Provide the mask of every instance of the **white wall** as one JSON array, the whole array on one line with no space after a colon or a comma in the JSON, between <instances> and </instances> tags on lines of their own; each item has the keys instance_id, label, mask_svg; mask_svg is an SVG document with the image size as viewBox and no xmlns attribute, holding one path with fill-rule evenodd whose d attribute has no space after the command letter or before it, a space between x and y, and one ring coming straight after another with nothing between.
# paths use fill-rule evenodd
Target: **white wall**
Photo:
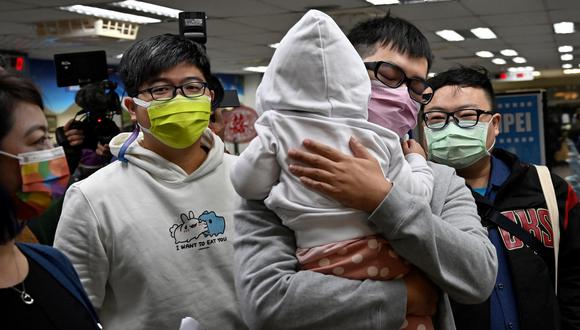
<instances>
[{"instance_id":1,"label":"white wall","mask_svg":"<svg viewBox=\"0 0 580 330\"><path fill-rule=\"evenodd\" d=\"M240 102L247 106L255 109L255 97L257 88L262 78L262 74L248 74L244 76L244 95L240 98Z\"/></svg>"}]
</instances>

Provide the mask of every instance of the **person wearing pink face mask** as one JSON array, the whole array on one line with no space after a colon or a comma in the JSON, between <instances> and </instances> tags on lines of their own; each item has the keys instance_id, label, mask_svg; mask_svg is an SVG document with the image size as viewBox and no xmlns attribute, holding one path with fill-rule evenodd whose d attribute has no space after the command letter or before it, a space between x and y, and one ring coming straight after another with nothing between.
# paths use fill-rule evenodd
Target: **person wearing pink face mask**
<instances>
[{"instance_id":1,"label":"person wearing pink face mask","mask_svg":"<svg viewBox=\"0 0 580 330\"><path fill-rule=\"evenodd\" d=\"M345 277L346 268L339 265L322 274L316 269L332 265L336 258L320 258L314 268L304 267L296 250L301 247L300 239L281 213L269 208L269 201L259 194L243 200L235 216L237 237L235 241L236 289L239 299L245 302L241 308L244 319L252 329L396 329L404 327L407 315L431 317L435 329L455 329L449 298L466 303L477 303L486 299L492 290L497 269L496 255L477 214L476 206L463 180L449 167L427 162L433 173L433 192L431 197L414 194L405 188L404 178L392 178L381 167L386 162L407 163L401 158L384 158L373 150L372 144L358 138L347 141L351 131L344 128L329 128L324 131L305 130L288 145L278 144L280 135L263 134L261 145L265 148L290 148L279 151L276 156L280 164L289 163L277 173L258 162L261 175L287 176L298 190L304 190L300 183L323 197L319 199L328 203L339 202L342 208L366 213L365 224L377 231L397 254L414 266L404 277L385 281L379 279L390 272L383 268L367 268L368 279ZM432 55L426 38L409 22L388 15L359 23L349 34L350 41L358 52L367 70L359 84L371 87L368 120L392 133L394 142L414 126L419 103L427 103L430 98L428 86L425 82ZM355 66L325 57L325 67L337 65L344 77L324 76L324 81L340 80L339 90L348 95L353 90L350 83ZM319 104L308 103L304 109L312 112L327 108L332 113L337 105L342 105L333 90L321 89L321 94L330 91L328 100L333 106L324 108ZM303 101L317 83L312 79L302 79L294 101ZM265 112L285 112L286 116L306 116L283 102ZM276 84L265 96L277 102L276 93L290 93L286 84ZM402 145L404 151L420 150L414 141ZM364 263L366 256L354 254L347 261ZM261 183L257 176L252 176L250 188L258 190ZM285 120L263 120L275 127L288 124ZM321 236L334 234L338 226L328 226ZM336 141L322 140L324 134L340 136ZM314 37L312 44L335 45ZM378 247L377 241L367 240L368 250ZM296 56L288 64L309 58ZM351 252L347 249L336 251L339 256ZM273 59L268 69L273 71L276 63ZM277 129L277 133L285 135L291 132ZM266 158L264 164L271 164L273 160ZM278 116L270 114L271 119L282 118ZM296 42L294 48L304 45ZM308 74L319 72L311 69ZM291 195L278 194L283 198Z\"/></svg>"},{"instance_id":2,"label":"person wearing pink face mask","mask_svg":"<svg viewBox=\"0 0 580 330\"><path fill-rule=\"evenodd\" d=\"M257 109L261 116L254 125L258 135L239 157L231 171L231 181L237 192L246 199L265 199L266 206L280 216L282 223L294 231L298 248L296 253L302 269L359 280L390 280L404 277L413 267L390 248L388 241L369 225L367 212L346 208L339 203L304 187L289 170L286 154L289 148L300 148L300 143L305 137L313 136L348 152L347 141L353 135L381 160L381 168L387 177L419 198L431 199L433 177L424 155L410 153L405 160L397 132L367 121L367 105L371 92L371 87L363 61L335 22L323 12L311 10L291 28L280 43L258 88L256 98ZM408 314L405 323L412 328L433 329L431 317ZM406 124L401 120L397 120L397 130ZM395 104L404 110L407 104ZM409 103L416 108L417 102Z\"/></svg>"},{"instance_id":3,"label":"person wearing pink face mask","mask_svg":"<svg viewBox=\"0 0 580 330\"><path fill-rule=\"evenodd\" d=\"M413 78L409 79L409 86L403 84L407 79L403 71L396 65L386 62L378 61L380 62L366 62L365 65L368 70L374 72L375 79L371 79L371 96L368 106L368 121L383 127L390 129L395 132L398 136L402 137L417 125L417 117L421 104L427 104L430 100L433 94L433 90L424 80ZM417 92L408 88L416 88Z\"/></svg>"}]
</instances>

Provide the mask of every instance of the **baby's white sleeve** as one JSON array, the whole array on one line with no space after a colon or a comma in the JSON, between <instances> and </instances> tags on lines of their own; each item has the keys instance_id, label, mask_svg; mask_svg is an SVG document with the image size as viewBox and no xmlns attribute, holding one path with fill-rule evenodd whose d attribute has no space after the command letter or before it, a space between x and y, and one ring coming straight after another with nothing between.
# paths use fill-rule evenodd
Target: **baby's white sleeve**
<instances>
[{"instance_id":1,"label":"baby's white sleeve","mask_svg":"<svg viewBox=\"0 0 580 330\"><path fill-rule=\"evenodd\" d=\"M267 197L273 185L278 183L281 169L276 159L277 145L275 138L269 129L262 128L258 130L258 136L253 139L245 150L241 154L236 161L230 173L231 181L235 189L242 198L250 200L262 200Z\"/></svg>"},{"instance_id":2,"label":"baby's white sleeve","mask_svg":"<svg viewBox=\"0 0 580 330\"><path fill-rule=\"evenodd\" d=\"M425 196L429 202L432 197L434 182L433 173L431 167L427 163L426 159L420 155L416 153L411 153L404 156L406 160L411 167L413 184L416 189L415 191L416 195Z\"/></svg>"}]
</instances>

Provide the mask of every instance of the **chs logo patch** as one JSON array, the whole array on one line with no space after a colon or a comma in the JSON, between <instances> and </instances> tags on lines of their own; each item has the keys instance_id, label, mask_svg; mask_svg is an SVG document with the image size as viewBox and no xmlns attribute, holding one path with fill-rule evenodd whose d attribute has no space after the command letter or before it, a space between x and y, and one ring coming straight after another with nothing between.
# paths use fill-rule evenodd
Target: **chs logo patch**
<instances>
[{"instance_id":1,"label":"chs logo patch","mask_svg":"<svg viewBox=\"0 0 580 330\"><path fill-rule=\"evenodd\" d=\"M533 235L537 239L543 243L546 247L553 248L553 236L549 212L547 209L540 208L536 209L532 209L507 211L501 212L504 216L520 226L525 230ZM524 243L518 238L512 235L507 231L501 228L498 228L505 246L509 250L519 249L524 247Z\"/></svg>"}]
</instances>

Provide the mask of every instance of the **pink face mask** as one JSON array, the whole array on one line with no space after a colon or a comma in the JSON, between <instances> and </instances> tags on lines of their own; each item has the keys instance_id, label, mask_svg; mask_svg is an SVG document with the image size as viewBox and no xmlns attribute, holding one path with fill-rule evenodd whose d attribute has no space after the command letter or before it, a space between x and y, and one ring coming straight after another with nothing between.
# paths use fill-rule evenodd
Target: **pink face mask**
<instances>
[{"instance_id":1,"label":"pink face mask","mask_svg":"<svg viewBox=\"0 0 580 330\"><path fill-rule=\"evenodd\" d=\"M418 112L420 107L419 103L411 99L408 93L407 86L403 85L398 88L391 88L382 84L380 81L372 79L371 82L371 97L368 104L368 121L391 130L395 132L400 137L404 136L408 131L416 126Z\"/></svg>"}]
</instances>

